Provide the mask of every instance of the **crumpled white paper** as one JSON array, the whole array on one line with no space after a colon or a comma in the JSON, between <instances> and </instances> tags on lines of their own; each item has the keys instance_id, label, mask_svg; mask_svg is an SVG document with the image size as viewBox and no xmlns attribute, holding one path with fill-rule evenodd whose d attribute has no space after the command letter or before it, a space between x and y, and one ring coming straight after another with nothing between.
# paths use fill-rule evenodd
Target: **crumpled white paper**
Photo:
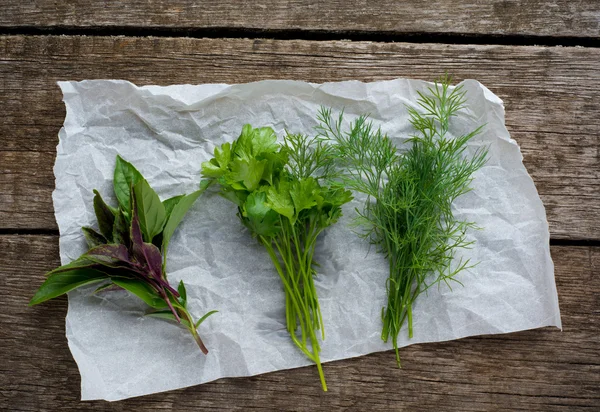
<instances>
[{"instance_id":1,"label":"crumpled white paper","mask_svg":"<svg viewBox=\"0 0 600 412\"><path fill-rule=\"evenodd\" d=\"M66 264L86 250L81 226L95 224L91 193L94 188L115 205L111 179L117 153L133 163L162 198L194 191L200 180L200 163L212 157L214 147L237 137L244 123L273 127L280 137L286 130L312 134L319 105L345 110L347 120L368 112L375 123L399 143L411 132L406 105L415 105L418 90L424 91L430 83L404 79L366 83L355 81L320 84L291 81L267 81L235 85L217 84L137 87L126 81L59 82L67 109L55 166L56 186L53 197L60 234L61 263ZM91 288L70 292L66 329L69 345L81 373L82 400L100 399L115 400L190 386L224 377L246 376L311 364L292 343L285 328L284 296L280 282L266 253L237 220L235 206L214 193L206 193L195 203L170 243L167 273L173 285L182 278L187 286L190 308L196 318L212 309L220 310L203 324L199 331L211 353L203 356L187 331L173 324L144 316L145 304L123 291L91 296ZM511 332L545 326L561 326L545 212L532 180L523 165L520 150L505 128L503 102L480 83L471 80L463 82L469 105L452 123L451 132L456 135L486 123L485 131L470 143L471 152L481 145L489 146L489 162L475 175L474 190L456 201L456 214L476 222L483 230L469 232L476 246L459 254L480 264L458 277L464 286L434 288L419 298L414 308L414 338L408 340L405 330L400 336L400 345L456 339L473 335ZM321 264L316 282L326 329L326 338L321 356L324 362L392 349L380 340L380 313L385 301L386 261L348 228L356 202L345 207L345 217L321 237L316 258ZM321 390L315 368L314 390Z\"/></svg>"}]
</instances>

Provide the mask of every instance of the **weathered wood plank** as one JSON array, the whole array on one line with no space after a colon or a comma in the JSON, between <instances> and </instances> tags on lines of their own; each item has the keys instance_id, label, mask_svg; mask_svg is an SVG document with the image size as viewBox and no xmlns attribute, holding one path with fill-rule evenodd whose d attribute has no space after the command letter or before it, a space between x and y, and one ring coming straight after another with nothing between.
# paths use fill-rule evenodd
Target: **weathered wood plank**
<instances>
[{"instance_id":1,"label":"weathered wood plank","mask_svg":"<svg viewBox=\"0 0 600 412\"><path fill-rule=\"evenodd\" d=\"M3 103L3 115L0 119L0 228L56 228L51 203L54 178L52 172L57 135L65 114L56 80L79 80L89 78L121 78L140 84L163 84L221 82L235 83L269 79L297 79L318 82L352 79L368 81L401 77L408 77L432 80L445 71L454 74L457 81L467 78L476 78L505 100L507 127L522 148L525 163L546 206L553 238L584 239L600 239L600 225L596 224L600 211L600 87L600 49L492 46L350 42L279 41L274 40L40 36L0 36L0 99Z\"/></svg>"},{"instance_id":2,"label":"weathered wood plank","mask_svg":"<svg viewBox=\"0 0 600 412\"><path fill-rule=\"evenodd\" d=\"M115 2L80 0L61 2L46 0L31 2L9 0L3 2L3 12L0 18L0 26L71 27L125 27L148 28L164 27L190 29L205 28L238 28L243 29L363 32L468 34L480 34L595 37L600 36L600 4L595 1L577 0L490 0L486 1L434 0L425 2L417 0L398 1L390 0L331 0L316 2L308 0L263 0L259 2L172 0L133 0L125 2Z\"/></svg>"},{"instance_id":3,"label":"weathered wood plank","mask_svg":"<svg viewBox=\"0 0 600 412\"><path fill-rule=\"evenodd\" d=\"M396 368L392 351L325 364L330 391L322 394L314 367L272 373L250 378L224 379L197 387L110 404L103 402L79 402L79 375L66 344L64 325L67 300L63 298L32 308L26 308L28 299L43 280L43 272L59 264L57 236L0 236L0 289L4 291L1 298L3 309L0 313L0 353L4 354L0 367L0 409L15 411L71 411L94 410L139 411L162 409L185 411L206 410L319 410L345 408L353 410L442 410L446 411L507 410L549 411L600 408L600 321L600 248L580 247L552 247L552 255L556 265L556 276L564 328L563 332L550 328L510 334L479 337L444 343L415 345L402 350L403 369Z\"/></svg>"}]
</instances>

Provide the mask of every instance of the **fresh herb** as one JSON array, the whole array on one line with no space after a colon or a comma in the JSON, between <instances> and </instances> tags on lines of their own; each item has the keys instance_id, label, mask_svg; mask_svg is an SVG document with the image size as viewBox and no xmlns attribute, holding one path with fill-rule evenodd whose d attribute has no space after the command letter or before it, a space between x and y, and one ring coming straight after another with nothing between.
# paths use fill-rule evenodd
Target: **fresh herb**
<instances>
[{"instance_id":1,"label":"fresh herb","mask_svg":"<svg viewBox=\"0 0 600 412\"><path fill-rule=\"evenodd\" d=\"M177 322L189 330L203 353L209 353L196 330L205 319L217 311L211 311L195 322L187 307L187 293L182 280L176 290L169 284L165 270L168 245L172 235L190 207L207 186L188 195L177 196L161 202L158 196L134 166L117 156L114 177L114 191L119 204L117 208L107 205L98 192L94 190L93 204L98 223L99 232L89 227L82 227L89 249L77 259L47 273L47 278L31 300L29 305L36 305L88 284L106 282L95 291L107 291L117 289L125 289L138 297L154 310L147 315Z\"/></svg>"},{"instance_id":2,"label":"fresh herb","mask_svg":"<svg viewBox=\"0 0 600 412\"><path fill-rule=\"evenodd\" d=\"M317 331L321 331L321 339L325 338L323 322L313 278L316 274L314 256L317 238L323 230L337 221L342 214L341 206L351 200L351 193L343 188L323 184L324 179L330 178L332 174L330 148L314 138L298 134L286 134L283 146L279 144L272 128L253 128L249 125L245 125L239 138L232 143L226 143L214 150L214 158L202 164L202 175L220 183L220 194L238 206L238 216L243 223L266 249L282 281L285 293L287 330L296 346L310 359L316 363L323 388L327 390L319 356L320 350Z\"/></svg>"},{"instance_id":3,"label":"fresh herb","mask_svg":"<svg viewBox=\"0 0 600 412\"><path fill-rule=\"evenodd\" d=\"M321 138L332 141L336 159L345 172L341 180L350 189L367 195L367 200L357 220L367 228L362 235L376 245L389 261L389 277L386 283L388 302L382 313L383 327L381 337L386 343L391 336L399 367L398 336L403 324L408 323L408 337L413 337L412 308L418 296L430 287L443 281L447 284L461 271L470 266L468 261L452 262L457 249L472 245L466 238L466 230L474 227L474 223L456 219L450 206L457 197L469 191L473 173L485 164L487 151L480 149L469 159L465 154L466 144L481 131L481 127L463 136L452 138L447 134L451 117L464 107L466 98L461 86L450 89L450 79L446 77L429 89L429 94L419 93L418 105L422 111L409 107L410 121L416 132L407 142L408 149L400 154L389 138L362 116L352 123L347 132L342 132L343 113L334 121L330 110L321 109L319 116Z\"/></svg>"}]
</instances>

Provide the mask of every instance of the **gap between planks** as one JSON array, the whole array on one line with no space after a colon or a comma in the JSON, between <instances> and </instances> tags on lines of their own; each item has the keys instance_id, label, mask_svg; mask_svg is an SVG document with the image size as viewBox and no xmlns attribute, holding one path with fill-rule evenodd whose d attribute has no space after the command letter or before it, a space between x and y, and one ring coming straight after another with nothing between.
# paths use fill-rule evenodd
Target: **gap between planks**
<instances>
[{"instance_id":1,"label":"gap between planks","mask_svg":"<svg viewBox=\"0 0 600 412\"><path fill-rule=\"evenodd\" d=\"M346 41L369 42L400 42L420 44L425 43L456 45L481 45L575 47L600 48L600 37L581 37L571 36L561 37L538 35L519 35L456 33L416 32L404 33L380 31L352 31L308 30L297 29L293 30L217 27L211 28L167 27L148 27L106 26L86 27L64 26L41 27L35 26L19 26L15 27L0 27L0 35L12 35L35 36L41 35L54 36L78 36L101 37L105 36L191 38L270 40Z\"/></svg>"},{"instance_id":2,"label":"gap between planks","mask_svg":"<svg viewBox=\"0 0 600 412\"><path fill-rule=\"evenodd\" d=\"M0 36L0 81L5 86L0 91L0 100L5 102L0 132L3 143L0 154L0 228L57 230L50 196L54 187L53 167L58 133L64 119L64 108L56 81L92 78L114 78L130 80L138 84L237 83L268 79L295 79L316 82L355 79L369 81L401 77L433 79L445 71L453 73L457 80L472 78L480 80L505 101L507 126L513 138L520 144L525 164L535 183L546 208L552 238L582 241L600 239L597 217L600 213L600 123L596 115L600 110L600 73L597 69L600 49L556 47L457 45L286 40L155 38L53 36Z\"/></svg>"},{"instance_id":3,"label":"gap between planks","mask_svg":"<svg viewBox=\"0 0 600 412\"><path fill-rule=\"evenodd\" d=\"M216 2L199 2L195 0L130 0L126 2L109 2L98 0L71 0L67 2L48 0L25 2L18 0L5 0L0 18L0 27L11 28L27 27L43 30L58 28L90 30L187 30L192 33L196 30L220 30L260 32L273 36L279 33L301 32L316 33L328 32L367 35L381 33L403 36L414 33L498 36L509 38L513 36L524 36L592 39L600 37L600 5L597 1L541 0L430 0L426 2L419 0L324 0L317 2L313 0L262 0L258 2L247 2L236 0L223 0Z\"/></svg>"}]
</instances>

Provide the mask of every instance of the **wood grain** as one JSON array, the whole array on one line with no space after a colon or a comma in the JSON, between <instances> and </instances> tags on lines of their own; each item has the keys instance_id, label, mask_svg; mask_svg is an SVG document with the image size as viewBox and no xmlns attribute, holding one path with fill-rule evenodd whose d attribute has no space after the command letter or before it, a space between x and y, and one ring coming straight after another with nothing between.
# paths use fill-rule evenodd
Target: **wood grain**
<instances>
[{"instance_id":1,"label":"wood grain","mask_svg":"<svg viewBox=\"0 0 600 412\"><path fill-rule=\"evenodd\" d=\"M295 79L318 82L352 79L367 81L404 77L432 80L445 71L452 73L457 81L467 78L477 78L505 101L507 126L513 137L521 146L525 163L535 182L546 208L553 238L570 239L600 239L600 123L600 72L598 68L600 49L388 43L353 42L280 41L275 40L44 36L0 36L0 99L3 103L3 114L0 121L0 229L56 229L51 200L54 178L52 171L58 134L66 113L56 81L101 78L125 79L140 84L163 84L220 82L235 83L269 79Z\"/></svg>"},{"instance_id":2,"label":"wood grain","mask_svg":"<svg viewBox=\"0 0 600 412\"><path fill-rule=\"evenodd\" d=\"M600 332L600 248L584 247L552 247L551 252L556 265L556 277L564 328L563 332L549 328L503 335L484 336L443 343L416 345L402 349L403 369L396 369L392 351L325 364L330 391L322 394L314 366L248 378L224 379L196 387L109 404L105 402L79 402L79 374L67 347L64 323L67 300L63 298L29 309L26 304L43 279L42 273L58 264L58 238L51 236L0 236L0 289L7 292L0 296L3 309L0 313L0 353L4 354L0 367L0 410L21 411L82 411L86 410L141 411L160 409L184 411L209 410L287 410L308 411L343 408L350 410L419 410L435 408L447 411L508 410L550 411L600 408Z\"/></svg>"},{"instance_id":3,"label":"wood grain","mask_svg":"<svg viewBox=\"0 0 600 412\"><path fill-rule=\"evenodd\" d=\"M418 0L395 1L391 0L329 0L316 2L309 0L263 0L256 2L230 0L220 1L173 0L132 0L125 2L78 0L63 1L41 0L30 2L15 0L5 0L0 15L0 26L70 27L110 28L115 27L198 29L240 29L302 31L367 32L385 32L390 34L429 33L472 35L486 34L592 38L600 36L600 2L585 0L489 0L485 1L433 0L425 2Z\"/></svg>"}]
</instances>

